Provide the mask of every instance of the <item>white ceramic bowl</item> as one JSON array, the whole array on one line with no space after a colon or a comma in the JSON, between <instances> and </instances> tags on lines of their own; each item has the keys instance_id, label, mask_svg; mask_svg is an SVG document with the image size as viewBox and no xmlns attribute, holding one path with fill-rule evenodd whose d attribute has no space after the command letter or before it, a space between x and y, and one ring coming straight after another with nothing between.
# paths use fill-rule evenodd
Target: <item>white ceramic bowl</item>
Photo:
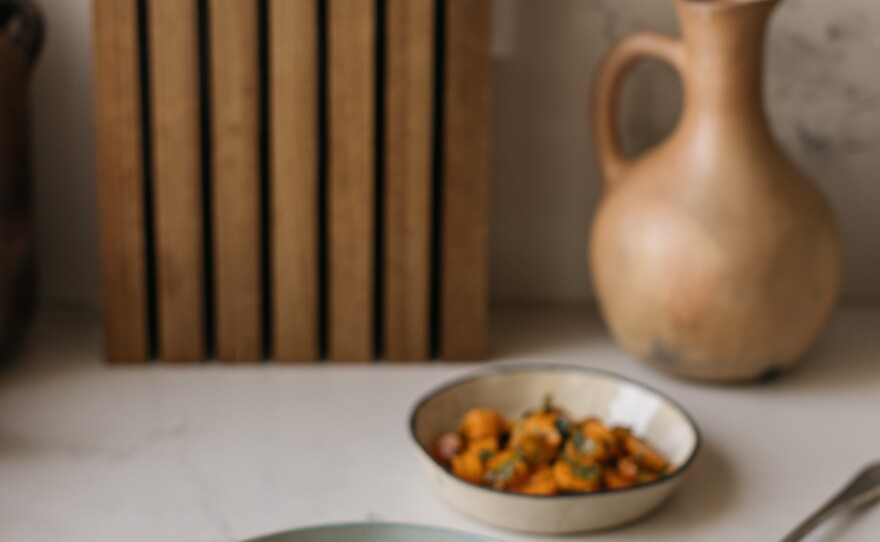
<instances>
[{"instance_id":1,"label":"white ceramic bowl","mask_svg":"<svg viewBox=\"0 0 880 542\"><path fill-rule=\"evenodd\" d=\"M489 538L441 528L402 524L384 523L352 523L311 527L299 529L251 540L250 542L432 542L495 542Z\"/></svg>"},{"instance_id":2,"label":"white ceramic bowl","mask_svg":"<svg viewBox=\"0 0 880 542\"><path fill-rule=\"evenodd\" d=\"M449 383L431 392L415 406L410 419L411 433L419 455L436 490L443 499L467 515L502 528L541 534L562 534L610 528L630 522L647 514L666 500L680 484L696 457L700 443L699 431L692 419L679 405L651 388L615 375L585 368L566 366L541 365L537 366L494 366ZM505 492L476 485L457 478L432 459L430 451L440 434L456 430L464 414L473 407L494 408L511 420L527 410L541 404L547 394L574 417L598 416L604 423L627 426L668 458L677 469L675 473L652 482L629 488L592 493L549 496L530 496Z\"/></svg>"}]
</instances>

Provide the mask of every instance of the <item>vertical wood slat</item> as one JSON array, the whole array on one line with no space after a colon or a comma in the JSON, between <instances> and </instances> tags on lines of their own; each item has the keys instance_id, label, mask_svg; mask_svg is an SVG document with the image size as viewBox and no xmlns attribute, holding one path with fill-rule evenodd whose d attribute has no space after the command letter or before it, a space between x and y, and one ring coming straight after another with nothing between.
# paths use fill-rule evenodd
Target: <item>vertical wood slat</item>
<instances>
[{"instance_id":1,"label":"vertical wood slat","mask_svg":"<svg viewBox=\"0 0 880 542\"><path fill-rule=\"evenodd\" d=\"M432 251L432 206L435 26L435 0L388 0L386 10L385 140L384 219L384 268L383 343L385 359L392 361L426 361L430 355Z\"/></svg>"},{"instance_id":2,"label":"vertical wood slat","mask_svg":"<svg viewBox=\"0 0 880 542\"><path fill-rule=\"evenodd\" d=\"M328 190L328 222L329 313L328 322L329 358L338 361L365 361L374 358L374 300L375 124L375 51L376 17L374 0L328 0L328 108L329 137Z\"/></svg>"},{"instance_id":3,"label":"vertical wood slat","mask_svg":"<svg viewBox=\"0 0 880 542\"><path fill-rule=\"evenodd\" d=\"M446 360L483 360L487 355L488 288L488 238L490 107L490 56L489 49L491 4L489 0L446 0L446 39L444 81L442 212L442 251L440 354Z\"/></svg>"},{"instance_id":4,"label":"vertical wood slat","mask_svg":"<svg viewBox=\"0 0 880 542\"><path fill-rule=\"evenodd\" d=\"M144 362L150 355L148 322L145 211L138 17L137 0L94 0L96 87L96 130L98 154L97 168L101 222L103 313L106 355L111 362Z\"/></svg>"},{"instance_id":5,"label":"vertical wood slat","mask_svg":"<svg viewBox=\"0 0 880 542\"><path fill-rule=\"evenodd\" d=\"M199 55L199 17L197 0L148 0L149 53L151 92L155 251L159 357L164 361L201 361L206 355L205 341L203 235L201 159Z\"/></svg>"},{"instance_id":6,"label":"vertical wood slat","mask_svg":"<svg viewBox=\"0 0 880 542\"><path fill-rule=\"evenodd\" d=\"M212 151L212 214L216 357L222 361L255 361L263 358L262 327L262 285L260 203L260 130L258 16L258 3L253 1L231 0L209 0Z\"/></svg>"},{"instance_id":7,"label":"vertical wood slat","mask_svg":"<svg viewBox=\"0 0 880 542\"><path fill-rule=\"evenodd\" d=\"M278 361L314 361L319 357L318 166L318 99L317 0L269 0L271 133L271 224L273 319L273 355Z\"/></svg>"}]
</instances>

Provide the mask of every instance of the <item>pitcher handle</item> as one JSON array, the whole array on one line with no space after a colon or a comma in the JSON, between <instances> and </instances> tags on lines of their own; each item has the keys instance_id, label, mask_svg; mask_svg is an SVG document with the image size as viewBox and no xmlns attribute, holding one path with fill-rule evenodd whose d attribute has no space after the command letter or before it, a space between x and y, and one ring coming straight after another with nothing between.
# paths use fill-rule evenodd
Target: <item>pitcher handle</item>
<instances>
[{"instance_id":1,"label":"pitcher handle","mask_svg":"<svg viewBox=\"0 0 880 542\"><path fill-rule=\"evenodd\" d=\"M0 36L4 36L11 44L20 50L31 64L35 61L40 52L43 43L44 33L44 25L42 13L38 7L31 0L0 0Z\"/></svg>"},{"instance_id":2,"label":"pitcher handle","mask_svg":"<svg viewBox=\"0 0 880 542\"><path fill-rule=\"evenodd\" d=\"M626 74L639 60L652 58L667 62L681 74L684 74L685 50L683 43L666 35L653 32L642 32L631 35L619 42L605 57L599 69L593 107L594 130L598 153L606 189L610 189L631 164L624 154L621 147L619 130L616 119L621 84Z\"/></svg>"}]
</instances>

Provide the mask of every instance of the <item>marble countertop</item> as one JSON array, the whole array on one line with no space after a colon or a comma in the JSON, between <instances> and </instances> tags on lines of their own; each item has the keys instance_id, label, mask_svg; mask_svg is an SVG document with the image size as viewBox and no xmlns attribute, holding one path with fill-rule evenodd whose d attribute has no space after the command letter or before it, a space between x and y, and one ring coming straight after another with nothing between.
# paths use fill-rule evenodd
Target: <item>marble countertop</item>
<instances>
[{"instance_id":1,"label":"marble countertop","mask_svg":"<svg viewBox=\"0 0 880 542\"><path fill-rule=\"evenodd\" d=\"M100 329L95 319L73 310L51 310L41 316L25 359L0 373L0 540L14 542L233 542L278 530L329 522L394 521L452 527L512 542L541 540L488 527L456 513L435 496L423 474L407 434L407 413L418 397L441 382L475 368L473 364L253 366L170 366L108 367L99 359ZM495 360L561 362L607 369L644 382L672 396L693 414L702 430L706 447L677 495L659 511L635 525L569 540L612 541L774 541L832 494L863 465L880 457L880 307L850 307L838 310L813 355L800 368L776 381L742 387L708 386L676 380L650 370L622 353L610 340L593 311L574 309L511 309L497 312L492 326ZM876 541L880 526L879 508L830 521L811 541Z\"/></svg>"}]
</instances>

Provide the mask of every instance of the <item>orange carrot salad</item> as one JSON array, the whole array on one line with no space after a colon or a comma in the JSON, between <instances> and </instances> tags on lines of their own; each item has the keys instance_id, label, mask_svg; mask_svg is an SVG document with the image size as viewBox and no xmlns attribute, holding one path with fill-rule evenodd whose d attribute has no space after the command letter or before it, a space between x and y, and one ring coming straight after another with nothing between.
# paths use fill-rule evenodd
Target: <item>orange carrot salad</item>
<instances>
[{"instance_id":1,"label":"orange carrot salad","mask_svg":"<svg viewBox=\"0 0 880 542\"><path fill-rule=\"evenodd\" d=\"M476 484L501 490L532 495L593 492L625 488L655 480L672 472L669 462L625 427L609 427L593 417L575 421L548 398L542 408L530 411L514 421L508 421L499 413L491 409L475 408L468 411L461 422L457 432L444 434L436 441L433 453L434 459L462 479Z\"/></svg>"}]
</instances>

